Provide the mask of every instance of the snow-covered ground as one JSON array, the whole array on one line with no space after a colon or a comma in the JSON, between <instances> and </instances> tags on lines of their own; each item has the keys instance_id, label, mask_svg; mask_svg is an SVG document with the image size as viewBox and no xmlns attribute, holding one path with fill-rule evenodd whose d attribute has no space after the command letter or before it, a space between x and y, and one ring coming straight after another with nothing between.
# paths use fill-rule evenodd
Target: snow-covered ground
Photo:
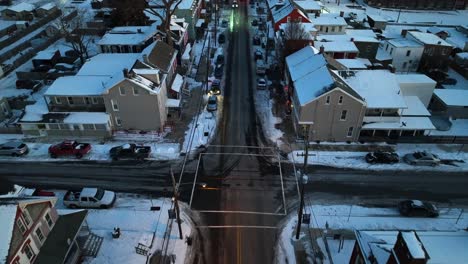
<instances>
[{"instance_id":1,"label":"snow-covered ground","mask_svg":"<svg viewBox=\"0 0 468 264\"><path fill-rule=\"evenodd\" d=\"M106 210L101 210L89 209L86 220L91 232L104 238L103 242L96 258L86 257L84 263L108 264L115 263L147 263L147 256L140 255L135 252L135 247L140 243L147 245L152 253L158 250L162 250L163 241L169 222L167 211L172 208L172 203L171 199L160 198L154 199L136 194L118 193L116 202L114 207ZM179 239L177 227L174 223L169 238L170 242L167 252L176 256L176 263L184 263L187 247L184 240ZM55 190L58 200L56 205L60 214L65 214L71 210L64 208L63 201L64 191L59 191ZM191 235L191 228L183 209L181 216L183 221L182 228L184 238ZM112 238L112 232L115 227L119 227L121 231L121 236L117 239ZM150 211L151 206L160 206L160 211Z\"/></svg>"},{"instance_id":2,"label":"snow-covered ground","mask_svg":"<svg viewBox=\"0 0 468 264\"><path fill-rule=\"evenodd\" d=\"M400 162L396 164L370 164L365 161L366 152L336 151L313 151L314 145L311 144L309 151L308 165L322 165L340 168L365 169L372 170L424 170L447 171L468 171L468 149L463 145L459 145L455 144L451 145L443 144L396 144L396 153L400 156ZM418 166L410 165L401 160L404 155L417 151L427 151L437 155L442 159L462 160L466 162L459 162L453 163L457 166L443 164L436 167ZM302 164L305 160L301 155L305 152L302 150L296 150L289 154L289 160Z\"/></svg>"},{"instance_id":3,"label":"snow-covered ground","mask_svg":"<svg viewBox=\"0 0 468 264\"><path fill-rule=\"evenodd\" d=\"M452 69L450 67L448 71L449 78L452 78L458 81L457 82L455 85L442 85L447 89L455 89L468 90L468 80L466 79L461 75Z\"/></svg>"},{"instance_id":4,"label":"snow-covered ground","mask_svg":"<svg viewBox=\"0 0 468 264\"><path fill-rule=\"evenodd\" d=\"M263 131L266 137L272 142L277 145L281 144L280 139L283 135L283 132L275 127L275 125L282 122L281 118L273 116L272 109L274 102L270 97L270 93L268 90L264 91L257 90L255 98L255 107L260 120L263 126Z\"/></svg>"}]
</instances>

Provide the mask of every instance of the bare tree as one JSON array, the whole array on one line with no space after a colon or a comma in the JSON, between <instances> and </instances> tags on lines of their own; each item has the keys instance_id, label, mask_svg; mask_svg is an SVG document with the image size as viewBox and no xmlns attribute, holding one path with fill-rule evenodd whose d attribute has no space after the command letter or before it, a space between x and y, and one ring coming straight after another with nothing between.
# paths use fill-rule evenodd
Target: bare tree
<instances>
[{"instance_id":1,"label":"bare tree","mask_svg":"<svg viewBox=\"0 0 468 264\"><path fill-rule=\"evenodd\" d=\"M162 25L162 30L166 35L166 43L170 45L172 48L173 44L173 43L171 35L172 35L170 29L171 19L177 9L179 5L183 0L157 0L157 2L162 4L162 8L156 8L151 6L146 10L150 13L160 18L162 22L161 27Z\"/></svg>"},{"instance_id":2,"label":"bare tree","mask_svg":"<svg viewBox=\"0 0 468 264\"><path fill-rule=\"evenodd\" d=\"M65 45L71 48L79 56L81 64L84 64L85 60L89 57L88 50L89 46L93 39L91 37L87 37L84 32L83 29L85 25L84 18L84 10L77 11L76 10L68 14L63 14L58 20L58 29L66 41Z\"/></svg>"},{"instance_id":3,"label":"bare tree","mask_svg":"<svg viewBox=\"0 0 468 264\"><path fill-rule=\"evenodd\" d=\"M286 40L306 40L310 38L310 34L306 31L302 23L300 22L293 21L286 24L286 27L283 32L284 32L283 39Z\"/></svg>"}]
</instances>

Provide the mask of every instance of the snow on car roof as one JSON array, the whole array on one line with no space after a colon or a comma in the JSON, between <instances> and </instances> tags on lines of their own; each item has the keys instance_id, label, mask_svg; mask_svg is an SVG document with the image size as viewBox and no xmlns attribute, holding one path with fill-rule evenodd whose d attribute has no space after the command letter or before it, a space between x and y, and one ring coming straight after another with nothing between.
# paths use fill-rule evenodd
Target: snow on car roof
<instances>
[{"instance_id":1,"label":"snow on car roof","mask_svg":"<svg viewBox=\"0 0 468 264\"><path fill-rule=\"evenodd\" d=\"M123 147L121 148L126 149L130 149L131 147L132 146L128 143L125 144L121 146Z\"/></svg>"},{"instance_id":2,"label":"snow on car roof","mask_svg":"<svg viewBox=\"0 0 468 264\"><path fill-rule=\"evenodd\" d=\"M80 194L81 196L88 197L94 197L96 194L98 189L96 188L83 188L83 189Z\"/></svg>"}]
</instances>

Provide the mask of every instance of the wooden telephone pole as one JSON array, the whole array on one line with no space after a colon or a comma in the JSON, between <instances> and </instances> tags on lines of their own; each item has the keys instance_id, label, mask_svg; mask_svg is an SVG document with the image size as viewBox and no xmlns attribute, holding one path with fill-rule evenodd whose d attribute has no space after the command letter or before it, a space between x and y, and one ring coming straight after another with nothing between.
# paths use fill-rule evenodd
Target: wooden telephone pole
<instances>
[{"instance_id":1,"label":"wooden telephone pole","mask_svg":"<svg viewBox=\"0 0 468 264\"><path fill-rule=\"evenodd\" d=\"M181 226L180 211L178 203L178 188L177 188L175 179L173 171L171 166L171 168L170 170L173 184L174 198L174 205L176 212L176 219L178 226L179 234L179 238L182 239L183 239L182 229Z\"/></svg>"},{"instance_id":2,"label":"wooden telephone pole","mask_svg":"<svg viewBox=\"0 0 468 264\"><path fill-rule=\"evenodd\" d=\"M296 239L300 239L299 238L302 222L303 211L304 203L304 184L305 186L303 179L306 174L308 159L309 136L309 126L311 125L305 125L304 129L305 131L305 136L304 134L305 140L305 152L303 168L301 173L300 184L301 182L300 199L300 204L298 212L298 221L296 235Z\"/></svg>"}]
</instances>

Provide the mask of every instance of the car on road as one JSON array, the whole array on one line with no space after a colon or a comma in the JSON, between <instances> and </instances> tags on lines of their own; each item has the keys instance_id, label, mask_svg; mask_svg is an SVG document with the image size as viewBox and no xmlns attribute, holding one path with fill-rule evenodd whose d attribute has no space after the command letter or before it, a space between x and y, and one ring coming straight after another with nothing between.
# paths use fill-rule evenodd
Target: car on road
<instances>
[{"instance_id":1,"label":"car on road","mask_svg":"<svg viewBox=\"0 0 468 264\"><path fill-rule=\"evenodd\" d=\"M221 44L225 43L226 39L224 34L222 32L220 35L219 33L218 39L218 43Z\"/></svg>"},{"instance_id":2,"label":"car on road","mask_svg":"<svg viewBox=\"0 0 468 264\"><path fill-rule=\"evenodd\" d=\"M238 6L239 6L237 1L235 0L232 2L232 7L234 8L238 8Z\"/></svg>"},{"instance_id":3,"label":"car on road","mask_svg":"<svg viewBox=\"0 0 468 264\"><path fill-rule=\"evenodd\" d=\"M253 37L253 45L260 45L261 43L261 41L260 36L256 35Z\"/></svg>"},{"instance_id":4,"label":"car on road","mask_svg":"<svg viewBox=\"0 0 468 264\"><path fill-rule=\"evenodd\" d=\"M52 145L50 146L48 150L50 157L55 158L59 157L60 156L74 156L79 159L90 152L91 150L91 144L87 143L80 143L74 140L67 140L58 144Z\"/></svg>"},{"instance_id":5,"label":"car on road","mask_svg":"<svg viewBox=\"0 0 468 264\"><path fill-rule=\"evenodd\" d=\"M11 141L13 142L8 142L1 144L0 145L0 155L5 155L12 156L16 157L25 155L29 152L29 148L28 147L25 143L18 141Z\"/></svg>"},{"instance_id":6,"label":"car on road","mask_svg":"<svg viewBox=\"0 0 468 264\"><path fill-rule=\"evenodd\" d=\"M261 51L257 49L254 54L254 58L255 60L260 59L264 58L263 57L263 55L262 51Z\"/></svg>"},{"instance_id":7,"label":"car on road","mask_svg":"<svg viewBox=\"0 0 468 264\"><path fill-rule=\"evenodd\" d=\"M403 160L407 163L411 165L418 165L435 166L439 165L441 162L440 158L436 155L425 151L419 151L414 153L406 154L403 158Z\"/></svg>"},{"instance_id":8,"label":"car on road","mask_svg":"<svg viewBox=\"0 0 468 264\"><path fill-rule=\"evenodd\" d=\"M116 198L116 194L114 192L101 189L102 188L84 188L80 191L67 191L64 197L63 201L64 205L70 208L97 208L104 209L112 207L115 202Z\"/></svg>"},{"instance_id":9,"label":"car on road","mask_svg":"<svg viewBox=\"0 0 468 264\"><path fill-rule=\"evenodd\" d=\"M214 79L211 86L210 93L212 95L217 95L221 94L221 81L218 79Z\"/></svg>"},{"instance_id":10,"label":"car on road","mask_svg":"<svg viewBox=\"0 0 468 264\"><path fill-rule=\"evenodd\" d=\"M223 54L219 54L216 59L216 63L217 65L224 64L225 58Z\"/></svg>"},{"instance_id":11,"label":"car on road","mask_svg":"<svg viewBox=\"0 0 468 264\"><path fill-rule=\"evenodd\" d=\"M251 23L252 26L258 26L258 20L257 19L253 19Z\"/></svg>"},{"instance_id":12,"label":"car on road","mask_svg":"<svg viewBox=\"0 0 468 264\"><path fill-rule=\"evenodd\" d=\"M207 107L207 111L212 112L212 111L216 111L217 109L217 96L213 95L211 95L208 99Z\"/></svg>"},{"instance_id":13,"label":"car on road","mask_svg":"<svg viewBox=\"0 0 468 264\"><path fill-rule=\"evenodd\" d=\"M138 145L131 143L127 144L122 144L124 145L114 147L110 149L110 156L113 160L126 159L130 159L143 160L149 157L151 153L151 148L150 146L146 146Z\"/></svg>"},{"instance_id":14,"label":"car on road","mask_svg":"<svg viewBox=\"0 0 468 264\"><path fill-rule=\"evenodd\" d=\"M371 152L366 155L365 158L366 162L369 163L373 164L378 163L398 163L399 161L399 157L397 153L393 152L375 151L376 152Z\"/></svg>"},{"instance_id":15,"label":"car on road","mask_svg":"<svg viewBox=\"0 0 468 264\"><path fill-rule=\"evenodd\" d=\"M424 202L419 200L405 200L398 203L398 209L401 215L405 216L414 217L435 217L439 216L439 211L437 207L433 204L428 202Z\"/></svg>"},{"instance_id":16,"label":"car on road","mask_svg":"<svg viewBox=\"0 0 468 264\"><path fill-rule=\"evenodd\" d=\"M267 83L265 79L263 78L259 78L257 81L257 89L266 89L267 87Z\"/></svg>"},{"instance_id":17,"label":"car on road","mask_svg":"<svg viewBox=\"0 0 468 264\"><path fill-rule=\"evenodd\" d=\"M223 64L218 64L220 65L216 65L214 73L214 76L217 78L221 78L223 75L223 71L224 69Z\"/></svg>"}]
</instances>

